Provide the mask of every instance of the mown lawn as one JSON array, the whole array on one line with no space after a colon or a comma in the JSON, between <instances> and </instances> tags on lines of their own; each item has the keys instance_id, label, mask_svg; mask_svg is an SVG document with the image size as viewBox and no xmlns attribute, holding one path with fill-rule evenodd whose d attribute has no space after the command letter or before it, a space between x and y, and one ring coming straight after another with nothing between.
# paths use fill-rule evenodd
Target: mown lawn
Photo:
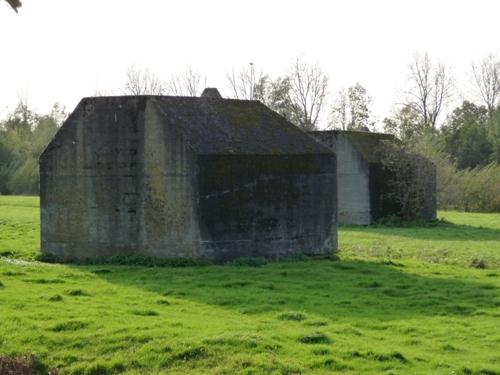
<instances>
[{"instance_id":1,"label":"mown lawn","mask_svg":"<svg viewBox=\"0 0 500 375\"><path fill-rule=\"evenodd\" d=\"M450 222L430 227L397 228L379 227L340 229L340 261L310 261L271 263L260 267L218 266L175 268L153 268L122 266L80 266L43 264L32 261L38 249L38 202L36 198L0 197L0 270L0 355L33 354L49 367L58 367L62 374L274 374L500 374L500 215L445 212L439 214Z\"/></svg>"}]
</instances>

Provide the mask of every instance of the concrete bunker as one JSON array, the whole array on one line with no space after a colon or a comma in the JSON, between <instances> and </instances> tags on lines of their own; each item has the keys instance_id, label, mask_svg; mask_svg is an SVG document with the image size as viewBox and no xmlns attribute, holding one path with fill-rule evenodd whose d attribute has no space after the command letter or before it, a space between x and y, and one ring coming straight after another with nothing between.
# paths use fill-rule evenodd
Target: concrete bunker
<instances>
[{"instance_id":1,"label":"concrete bunker","mask_svg":"<svg viewBox=\"0 0 500 375\"><path fill-rule=\"evenodd\" d=\"M309 133L316 139L326 146L332 149L337 155L337 191L333 193L338 195L338 218L339 224L367 225L392 215L398 215L401 210L401 205L395 197L394 177L383 167L384 147L384 142L396 142L395 137L389 134L360 131L350 131L332 130L330 131L316 131ZM421 157L421 161L428 171L423 200L419 208L418 219L427 221L436 219L436 177L435 165Z\"/></svg>"},{"instance_id":2,"label":"concrete bunker","mask_svg":"<svg viewBox=\"0 0 500 375\"><path fill-rule=\"evenodd\" d=\"M81 259L124 254L137 254L166 258L188 258L220 262L244 256L279 259L300 253L315 256L326 256L337 247L336 218L336 165L335 154L258 101L223 99L212 89L203 97L135 96L84 98L69 117L40 158L41 192L41 252L67 259Z\"/></svg>"}]
</instances>

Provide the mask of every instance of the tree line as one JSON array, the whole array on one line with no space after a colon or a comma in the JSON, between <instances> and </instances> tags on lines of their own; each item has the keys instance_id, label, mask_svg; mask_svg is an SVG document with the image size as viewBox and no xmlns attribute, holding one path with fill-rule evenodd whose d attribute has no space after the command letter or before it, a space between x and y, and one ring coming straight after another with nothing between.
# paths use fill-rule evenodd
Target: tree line
<instances>
[{"instance_id":1,"label":"tree line","mask_svg":"<svg viewBox=\"0 0 500 375\"><path fill-rule=\"evenodd\" d=\"M413 154L425 156L436 165L438 172L438 207L478 211L500 211L500 84L500 57L491 54L471 64L467 94L461 93L448 65L435 61L426 53L415 53L407 69L408 77L403 95L393 107L392 115L377 124L372 114L373 99L359 82L330 95L328 88L329 79L318 63L312 63L299 56L293 60L288 69L278 76L270 76L253 64L226 72L226 82L230 98L260 101L306 131L321 128L366 131L382 130L395 135L400 141L400 147ZM0 124L0 194L38 194L38 157L66 117L64 109L57 105L47 114L36 114L22 99L18 105ZM198 96L206 85L206 77L188 66L184 72L173 74L166 80L148 69L132 66L128 70L121 89L112 94ZM463 99L460 104L443 116L458 97Z\"/></svg>"}]
</instances>

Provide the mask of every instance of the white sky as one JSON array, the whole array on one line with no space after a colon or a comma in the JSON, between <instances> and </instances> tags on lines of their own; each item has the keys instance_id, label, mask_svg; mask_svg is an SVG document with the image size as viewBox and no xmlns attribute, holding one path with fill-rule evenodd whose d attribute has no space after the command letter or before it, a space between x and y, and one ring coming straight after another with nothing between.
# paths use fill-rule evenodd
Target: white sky
<instances>
[{"instance_id":1,"label":"white sky","mask_svg":"<svg viewBox=\"0 0 500 375\"><path fill-rule=\"evenodd\" d=\"M0 0L0 25L1 45L0 68L0 115L14 106L20 96L27 96L31 105L39 111L47 111L56 100L72 110L81 97L92 95L96 92L120 92L127 68L132 64L149 68L164 79L174 72L183 71L187 64L207 75L207 86L216 86L223 93L229 94L225 78L226 70L246 66L250 62L271 75L284 73L295 56L302 53L310 60L318 62L330 78L330 93L359 81L374 99L374 114L380 119L390 114L391 104L397 100L406 83L408 64L415 50L427 50L431 57L451 65L461 90L465 90L466 78L472 59L500 50L500 0L351 0L347 1L295 0L181 0L24 0L17 16L4 0Z\"/></svg>"}]
</instances>

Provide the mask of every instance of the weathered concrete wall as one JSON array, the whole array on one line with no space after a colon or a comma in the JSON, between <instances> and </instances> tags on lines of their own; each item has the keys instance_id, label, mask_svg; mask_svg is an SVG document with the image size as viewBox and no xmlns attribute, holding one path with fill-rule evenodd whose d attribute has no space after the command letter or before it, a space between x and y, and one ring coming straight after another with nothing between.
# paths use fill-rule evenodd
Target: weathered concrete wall
<instances>
[{"instance_id":1,"label":"weathered concrete wall","mask_svg":"<svg viewBox=\"0 0 500 375\"><path fill-rule=\"evenodd\" d=\"M337 185L338 207L338 220L339 224L345 224L366 225L371 223L370 202L369 171L369 164L357 150L351 144L344 135L338 134L315 132L314 135L320 142L329 147L337 154Z\"/></svg>"},{"instance_id":2,"label":"weathered concrete wall","mask_svg":"<svg viewBox=\"0 0 500 375\"><path fill-rule=\"evenodd\" d=\"M204 255L216 261L220 261L243 256L261 256L278 259L299 253L322 256L329 254L337 249L336 222L336 191L335 159L334 155L263 156L259 155L211 156L198 157L199 181L199 198L200 222Z\"/></svg>"},{"instance_id":3,"label":"weathered concrete wall","mask_svg":"<svg viewBox=\"0 0 500 375\"><path fill-rule=\"evenodd\" d=\"M326 255L337 249L336 220L336 175L335 156L326 152L312 155L257 155L197 154L190 143L190 131L178 125L173 114L166 115L157 97L111 97L83 100L58 133L40 159L41 195L42 251L67 259L78 259L135 253L166 258L193 258L218 262L243 256L261 256L277 259L293 254Z\"/></svg>"},{"instance_id":4,"label":"weathered concrete wall","mask_svg":"<svg viewBox=\"0 0 500 375\"><path fill-rule=\"evenodd\" d=\"M139 184L138 174L142 115L141 101L134 99L123 100L120 106L110 106L111 99L97 102L82 101L40 159L41 189L41 251L54 254L64 258L81 258L110 255L119 252L132 252L137 249L138 217L137 219Z\"/></svg>"},{"instance_id":5,"label":"weathered concrete wall","mask_svg":"<svg viewBox=\"0 0 500 375\"><path fill-rule=\"evenodd\" d=\"M196 185L197 175L196 157L182 134L174 125L162 122L158 113L161 109L149 100L146 113L144 132L144 144L142 157L144 162L143 173L140 177L141 197L140 248L143 253L152 256L171 258L199 258L199 238Z\"/></svg>"},{"instance_id":6,"label":"weathered concrete wall","mask_svg":"<svg viewBox=\"0 0 500 375\"><path fill-rule=\"evenodd\" d=\"M384 152L388 152L384 147L384 142L396 142L395 138L386 134L348 131L318 131L310 133L313 137L336 152L337 156L338 197L339 223L348 224L365 225L393 215L402 216L402 206L398 197L407 192L398 191L403 185L397 183L396 176L383 165ZM409 178L415 179L415 184L423 188L424 192L419 194L418 219L427 221L436 219L436 173L435 166L425 158L420 158L420 164L414 164L408 174ZM414 162L419 156L412 156Z\"/></svg>"}]
</instances>

